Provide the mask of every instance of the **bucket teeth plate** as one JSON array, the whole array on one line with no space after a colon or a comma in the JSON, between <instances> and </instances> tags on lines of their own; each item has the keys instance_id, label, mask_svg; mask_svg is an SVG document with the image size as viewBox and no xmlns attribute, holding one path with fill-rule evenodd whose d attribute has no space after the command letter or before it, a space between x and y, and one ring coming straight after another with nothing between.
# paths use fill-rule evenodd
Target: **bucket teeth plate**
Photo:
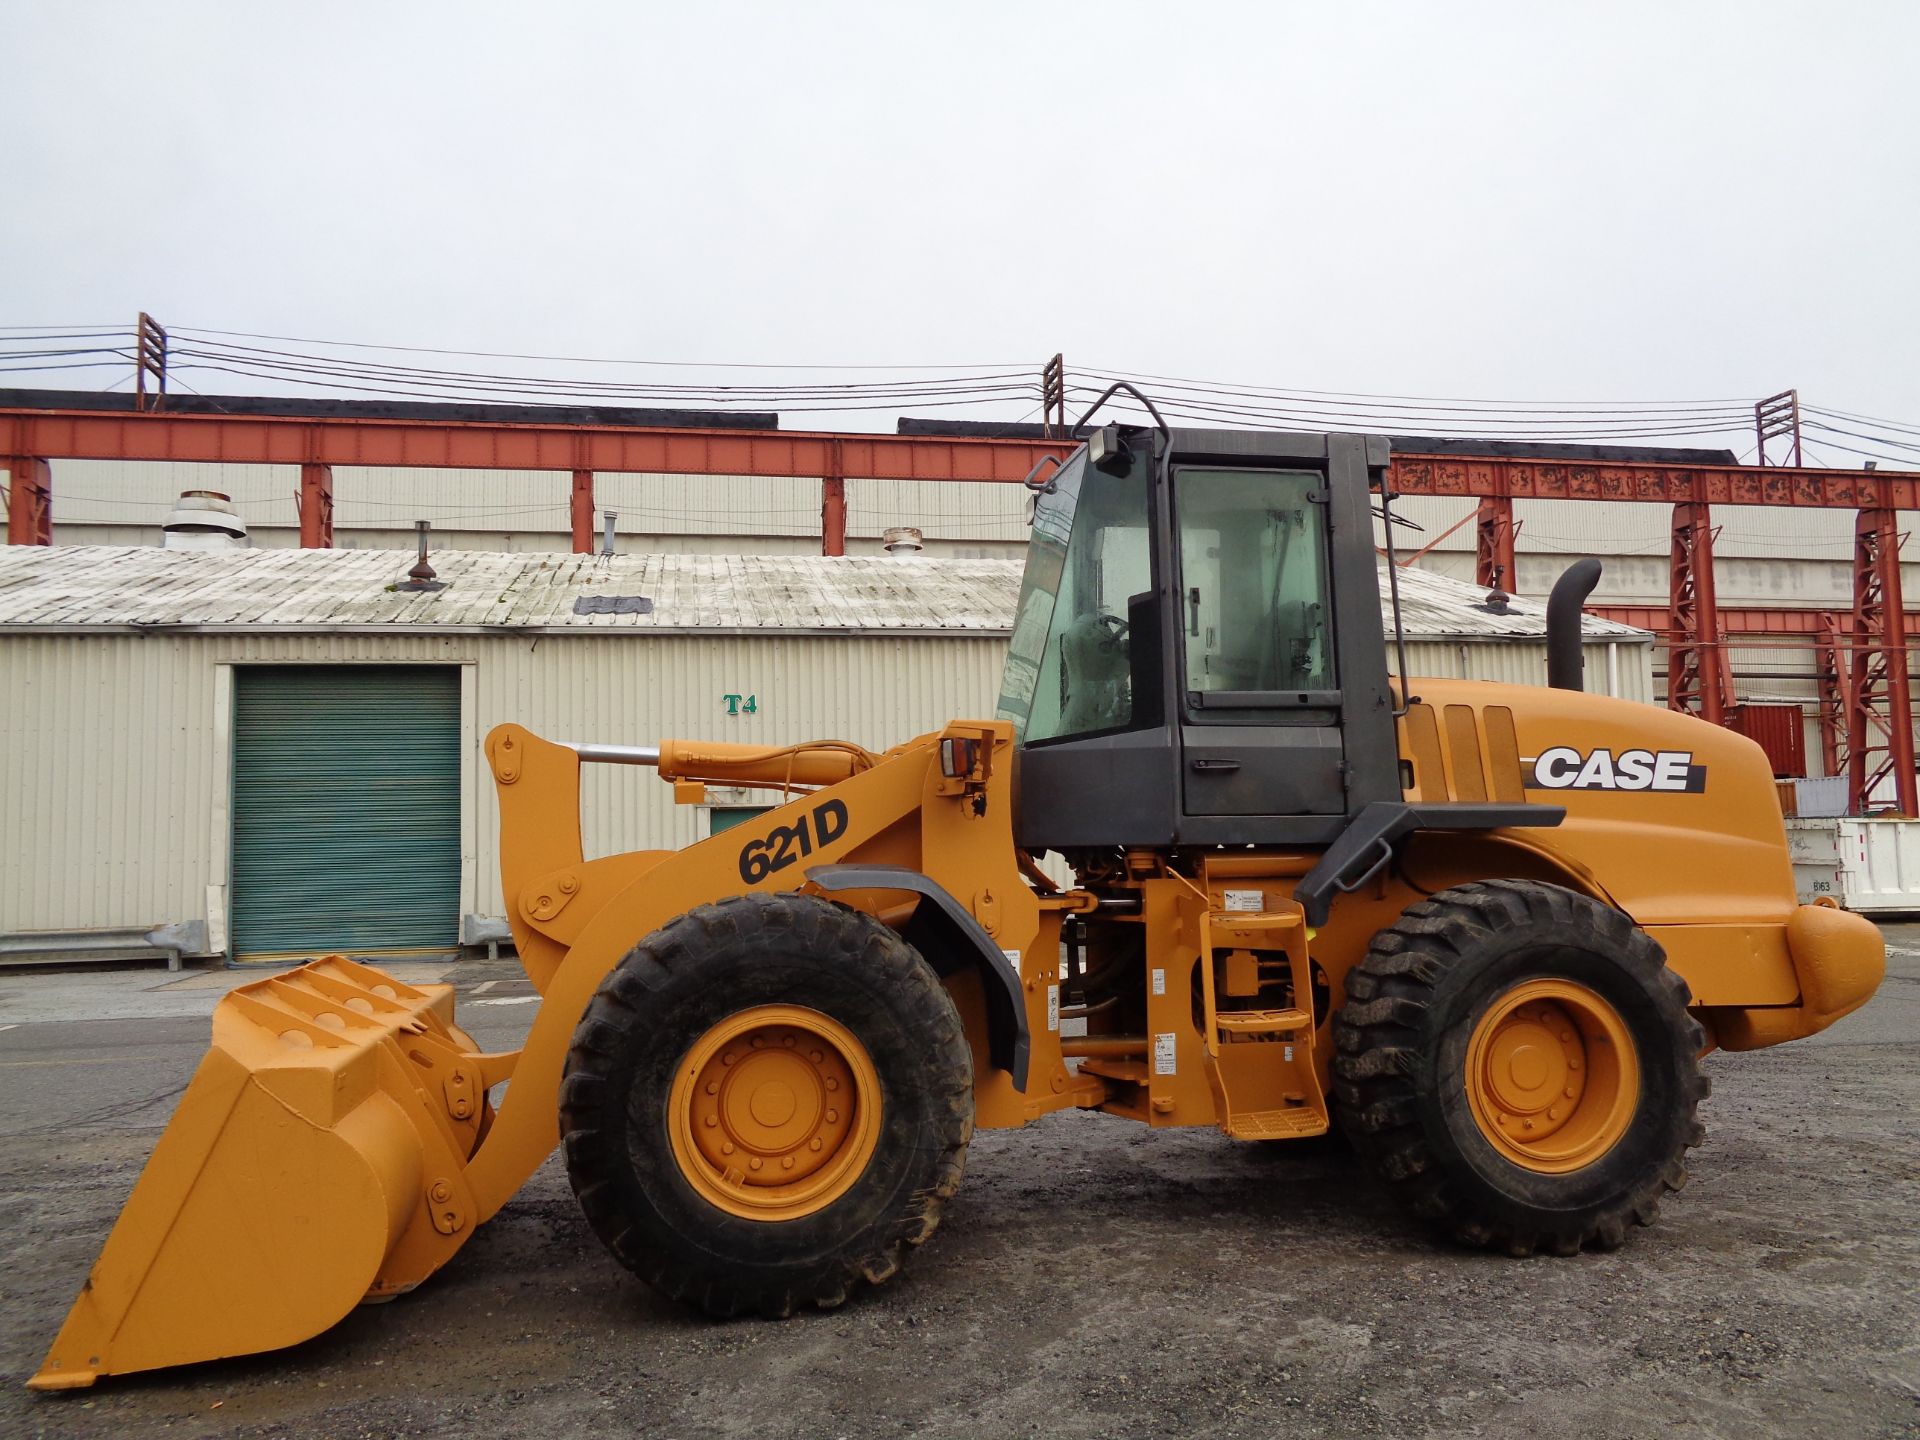
<instances>
[{"instance_id":1,"label":"bucket teeth plate","mask_svg":"<svg viewBox=\"0 0 1920 1440\"><path fill-rule=\"evenodd\" d=\"M487 1061L454 1023L451 986L412 986L370 966L331 955L300 968L235 988L214 1009L213 1042L147 1163L45 1362L28 1384L45 1390L84 1387L104 1375L270 1350L318 1335L361 1303L410 1289L450 1257L474 1226L464 1166L486 1128Z\"/></svg>"}]
</instances>

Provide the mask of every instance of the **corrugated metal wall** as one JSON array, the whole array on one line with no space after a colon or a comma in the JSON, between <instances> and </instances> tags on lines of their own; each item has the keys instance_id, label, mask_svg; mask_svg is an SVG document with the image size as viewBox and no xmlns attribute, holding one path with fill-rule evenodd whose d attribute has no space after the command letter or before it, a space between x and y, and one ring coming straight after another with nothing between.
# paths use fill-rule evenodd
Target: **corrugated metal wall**
<instances>
[{"instance_id":1,"label":"corrugated metal wall","mask_svg":"<svg viewBox=\"0 0 1920 1440\"><path fill-rule=\"evenodd\" d=\"M9 837L0 873L0 931L142 925L208 916L207 888L224 880L225 727L216 698L221 664L383 662L472 664L471 713L464 717L467 909L503 914L493 839L497 824L492 783L477 750L491 725L513 719L555 738L637 743L678 736L780 744L830 735L880 748L963 716L992 715L1004 642L996 638L898 638L545 637L171 636L0 637L0 831ZM583 780L585 839L589 855L689 844L696 838L696 816L648 771L595 765ZM724 695L755 695L756 713L728 717Z\"/></svg>"},{"instance_id":2,"label":"corrugated metal wall","mask_svg":"<svg viewBox=\"0 0 1920 1440\"><path fill-rule=\"evenodd\" d=\"M879 748L960 718L992 714L1004 642L998 638L436 637L431 636L147 636L0 638L0 745L0 831L10 838L0 876L0 931L142 925L209 917L226 903L207 891L226 880L227 722L220 712L219 666L254 663L438 662L473 666L464 744L463 906L479 914L503 914L494 844L497 819L493 787L477 748L489 727L511 718L556 738L637 744L678 736L779 744L833 736ZM671 804L671 791L648 771L595 765L582 782L587 853L684 846L697 838L697 812ZM1546 669L1542 646L1422 642L1408 647L1414 672L1540 684ZM1617 650L1623 697L1651 699L1648 646L1622 644ZM1605 690L1606 646L1588 646L1590 685ZM727 694L755 697L755 713L728 716Z\"/></svg>"},{"instance_id":3,"label":"corrugated metal wall","mask_svg":"<svg viewBox=\"0 0 1920 1440\"><path fill-rule=\"evenodd\" d=\"M1408 667L1415 676L1462 678L1537 686L1546 684L1546 649L1543 643L1494 644L1481 642L1465 643L1424 640L1407 645ZM1613 693L1619 698L1654 704L1655 700L1652 676L1653 646L1646 642L1621 642L1613 646L1613 670L1618 684L1609 692L1609 645L1603 642L1584 645L1586 688L1595 693ZM1395 658L1389 646L1389 669L1393 668Z\"/></svg>"},{"instance_id":4,"label":"corrugated metal wall","mask_svg":"<svg viewBox=\"0 0 1920 1440\"><path fill-rule=\"evenodd\" d=\"M443 546L520 551L569 548L568 474L557 472L335 468L337 543L343 548L412 548L412 521L431 519ZM596 507L617 510L619 535L657 550L808 554L818 549L822 487L817 479L602 474L596 477ZM261 547L297 544L297 468L169 462L55 461L53 514L57 544L153 544L179 490L205 487L230 493ZM1723 604L1832 606L1849 600L1853 514L1844 510L1722 506L1715 509L1718 592ZM1517 589L1543 597L1559 573L1579 555L1600 555L1606 564L1599 602L1664 604L1668 590L1669 506L1647 504L1520 499ZM934 555L1016 554L1025 545L1027 495L1018 486L943 482L848 481L848 542L853 553L867 553L889 525L922 528ZM1474 508L1465 498L1402 497L1395 509L1426 528L1396 537L1407 550L1438 539L1422 566L1472 580L1473 526L1436 538ZM1920 559L1902 566L1908 593L1920 593ZM1901 527L1912 530L1920 516L1902 514Z\"/></svg>"},{"instance_id":5,"label":"corrugated metal wall","mask_svg":"<svg viewBox=\"0 0 1920 1440\"><path fill-rule=\"evenodd\" d=\"M1714 507L1716 588L1721 603L1826 607L1850 602L1854 513L1848 510L1786 507L1720 506ZM1625 502L1517 500L1513 509L1518 523L1516 588L1521 594L1544 597L1559 574L1578 557L1601 557L1605 568L1595 603L1666 604L1669 590L1670 506ZM1395 511L1423 526L1425 534L1403 533L1395 537L1404 552L1434 541L1434 549L1418 562L1423 567L1472 582L1475 530L1471 523L1438 538L1476 506L1467 498L1403 497L1395 501ZM1903 582L1911 594L1920 582L1920 560L1903 563ZM1903 529L1920 518L1901 514Z\"/></svg>"},{"instance_id":6,"label":"corrugated metal wall","mask_svg":"<svg viewBox=\"0 0 1920 1440\"><path fill-rule=\"evenodd\" d=\"M335 529L343 546L355 531L402 532L408 545L414 520L429 519L438 531L468 535L467 543L498 549L501 535L550 536L564 549L570 530L570 475L560 472L335 467ZM230 495L260 544L291 543L283 533L297 529L297 467L149 462L61 461L54 463L53 516L60 543L156 543L160 524L183 488L213 489ZM724 537L736 551L744 537L793 537L817 553L822 517L822 486L819 479L600 473L595 478L596 511L615 510L621 536ZM1019 485L953 482L849 481L847 487L849 537L875 541L888 526L915 525L930 538L952 543L1025 545L1029 496ZM87 533L97 526L129 530L134 539L108 539Z\"/></svg>"}]
</instances>

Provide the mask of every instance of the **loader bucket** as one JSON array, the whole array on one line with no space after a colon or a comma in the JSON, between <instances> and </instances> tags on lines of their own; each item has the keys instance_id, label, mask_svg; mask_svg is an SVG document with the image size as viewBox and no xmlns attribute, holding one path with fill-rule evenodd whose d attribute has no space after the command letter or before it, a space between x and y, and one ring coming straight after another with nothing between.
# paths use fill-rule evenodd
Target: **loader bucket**
<instances>
[{"instance_id":1,"label":"loader bucket","mask_svg":"<svg viewBox=\"0 0 1920 1440\"><path fill-rule=\"evenodd\" d=\"M49 1390L89 1386L100 1376L270 1350L313 1337L361 1303L408 1290L450 1256L473 1227L463 1168L485 1127L487 1067L452 1021L451 986L409 986L377 970L335 956L232 991L213 1015L213 1040L31 1386Z\"/></svg>"}]
</instances>

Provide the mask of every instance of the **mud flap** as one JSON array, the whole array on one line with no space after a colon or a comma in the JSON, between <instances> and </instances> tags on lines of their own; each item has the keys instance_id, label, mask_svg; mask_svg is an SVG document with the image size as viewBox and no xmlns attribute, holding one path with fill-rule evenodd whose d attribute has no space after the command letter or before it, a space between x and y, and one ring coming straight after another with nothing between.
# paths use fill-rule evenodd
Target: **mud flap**
<instances>
[{"instance_id":1,"label":"mud flap","mask_svg":"<svg viewBox=\"0 0 1920 1440\"><path fill-rule=\"evenodd\" d=\"M213 1016L213 1042L162 1136L31 1387L51 1390L89 1386L100 1376L271 1350L313 1337L359 1304L411 1289L453 1254L472 1230L475 1212L464 1169L487 1125L486 1088L505 1075L512 1057L481 1056L452 1022L452 987L407 985L371 967L330 956L286 974L238 988L221 1000Z\"/></svg>"}]
</instances>

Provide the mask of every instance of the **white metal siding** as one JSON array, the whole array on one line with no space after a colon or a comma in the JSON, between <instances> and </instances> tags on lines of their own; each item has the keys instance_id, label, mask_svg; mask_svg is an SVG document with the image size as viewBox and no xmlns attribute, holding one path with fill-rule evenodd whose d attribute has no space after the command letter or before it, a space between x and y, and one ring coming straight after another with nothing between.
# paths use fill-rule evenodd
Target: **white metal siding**
<instances>
[{"instance_id":1,"label":"white metal siding","mask_svg":"<svg viewBox=\"0 0 1920 1440\"><path fill-rule=\"evenodd\" d=\"M1459 678L1538 686L1546 684L1546 648L1544 643L1483 643L1421 640L1407 644L1408 666L1415 677ZM1652 645L1643 641L1618 643L1614 648L1618 698L1653 703ZM1586 688L1595 693L1608 693L1609 661L1607 643L1589 643L1584 646ZM1389 669L1395 660L1389 644Z\"/></svg>"},{"instance_id":2,"label":"white metal siding","mask_svg":"<svg viewBox=\"0 0 1920 1440\"><path fill-rule=\"evenodd\" d=\"M675 736L778 744L831 736L879 748L959 719L992 714L1004 641L998 638L526 637L158 636L26 636L0 639L0 690L10 701L0 716L0 826L10 840L0 874L0 931L144 925L209 917L208 887L223 884L224 731L216 700L218 666L251 663L459 663L473 665L464 802L468 894L477 913L501 915L493 785L476 747L492 725L514 719L554 738L639 743ZM592 765L583 778L584 836L589 855L684 846L698 837L696 812L671 804L671 790L648 771ZM1542 645L1410 644L1414 672L1538 684L1545 674ZM1645 644L1621 644L1622 696L1651 699ZM1605 645L1589 645L1592 687L1604 689ZM722 696L754 695L757 712L728 717Z\"/></svg>"},{"instance_id":3,"label":"white metal siding","mask_svg":"<svg viewBox=\"0 0 1920 1440\"><path fill-rule=\"evenodd\" d=\"M208 916L207 887L223 883L224 841L214 833L228 782L222 763L225 727L215 705L218 666L236 663L471 663L476 677L464 733L474 748L493 724L513 719L554 738L642 743L673 736L782 744L829 735L881 748L956 719L992 715L1004 642L998 638L456 637L451 636L157 636L0 637L0 746L0 831L10 838L0 870L0 931L146 925ZM583 778L584 837L589 854L686 845L696 838L695 813L672 805L670 789L647 771L593 765ZM501 915L493 782L475 755L465 783L468 884L478 913ZM756 695L757 713L728 718L723 694Z\"/></svg>"},{"instance_id":4,"label":"white metal siding","mask_svg":"<svg viewBox=\"0 0 1920 1440\"><path fill-rule=\"evenodd\" d=\"M341 544L357 532L407 533L421 519L477 548L508 548L502 536L516 535L519 549L544 548L527 542L532 535L552 536L564 549L570 530L570 472L368 468L334 467L336 533ZM94 532L95 526L138 527L139 543L151 543L180 490L211 489L230 495L260 544L290 543L297 530L297 466L61 460L53 463L53 519L64 543L112 543ZM765 537L807 538L816 554L822 522L822 484L818 478L600 473L594 483L596 536L602 510L616 510L618 534L625 537L709 536L738 551ZM874 480L847 482L849 548L877 539L887 527L908 525L945 544L1026 544L1029 496L1021 486L997 483Z\"/></svg>"}]
</instances>

